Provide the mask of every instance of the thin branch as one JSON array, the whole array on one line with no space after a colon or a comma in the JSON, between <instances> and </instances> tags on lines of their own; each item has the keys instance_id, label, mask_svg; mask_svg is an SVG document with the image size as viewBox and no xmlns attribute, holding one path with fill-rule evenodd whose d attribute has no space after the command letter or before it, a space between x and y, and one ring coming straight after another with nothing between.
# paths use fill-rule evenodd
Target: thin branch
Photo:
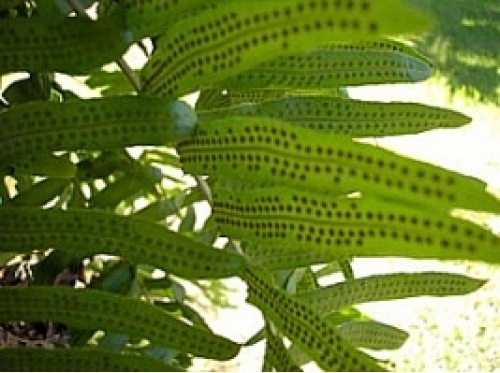
<instances>
[{"instance_id":1,"label":"thin branch","mask_svg":"<svg viewBox=\"0 0 500 373\"><path fill-rule=\"evenodd\" d=\"M120 57L116 62L124 74L132 85L138 94L142 91L142 85L139 79L139 78L124 59L123 57Z\"/></svg>"},{"instance_id":2,"label":"thin branch","mask_svg":"<svg viewBox=\"0 0 500 373\"><path fill-rule=\"evenodd\" d=\"M148 51L148 49L143 40L141 40L137 42L137 46L139 47L146 57L147 57L151 54Z\"/></svg>"},{"instance_id":3,"label":"thin branch","mask_svg":"<svg viewBox=\"0 0 500 373\"><path fill-rule=\"evenodd\" d=\"M122 56L119 59L115 61L120 68L123 73L131 83L137 93L140 93L142 90L142 86L138 76L134 72ZM76 13L78 16L85 17L91 19L91 18L87 13L85 8L76 0L66 0L67 2Z\"/></svg>"},{"instance_id":4,"label":"thin branch","mask_svg":"<svg viewBox=\"0 0 500 373\"><path fill-rule=\"evenodd\" d=\"M201 176L195 175L194 177L196 181L202 192L207 199L210 205L212 204L212 197L210 188L206 182Z\"/></svg>"},{"instance_id":5,"label":"thin branch","mask_svg":"<svg viewBox=\"0 0 500 373\"><path fill-rule=\"evenodd\" d=\"M82 17L91 18L87 13L85 8L76 0L67 0L67 2L70 6L76 13L77 15Z\"/></svg>"}]
</instances>

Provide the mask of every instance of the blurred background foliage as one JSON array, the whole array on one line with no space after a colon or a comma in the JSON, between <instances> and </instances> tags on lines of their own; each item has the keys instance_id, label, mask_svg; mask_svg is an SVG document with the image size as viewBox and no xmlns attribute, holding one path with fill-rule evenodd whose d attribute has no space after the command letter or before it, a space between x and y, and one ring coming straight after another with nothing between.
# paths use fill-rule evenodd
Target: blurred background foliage
<instances>
[{"instance_id":1,"label":"blurred background foliage","mask_svg":"<svg viewBox=\"0 0 500 373\"><path fill-rule=\"evenodd\" d=\"M484 102L500 104L500 49L499 45L500 35L500 2L496 0L446 0L442 1L428 0L408 0L409 2L433 15L436 21L434 29L430 32L414 37L417 47L430 57L435 65L436 73L444 78L452 94L459 92Z\"/></svg>"}]
</instances>

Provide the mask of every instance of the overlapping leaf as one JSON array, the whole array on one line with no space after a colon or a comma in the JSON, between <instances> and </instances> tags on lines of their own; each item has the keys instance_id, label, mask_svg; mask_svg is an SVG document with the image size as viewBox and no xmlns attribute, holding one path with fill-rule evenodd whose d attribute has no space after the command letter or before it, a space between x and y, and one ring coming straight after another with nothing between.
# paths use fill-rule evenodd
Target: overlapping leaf
<instances>
[{"instance_id":1,"label":"overlapping leaf","mask_svg":"<svg viewBox=\"0 0 500 373\"><path fill-rule=\"evenodd\" d=\"M312 48L333 40L359 40L376 37L383 34L395 34L400 32L419 31L430 25L427 18L402 2L396 0L372 1L364 0L352 1L343 0L334 2L294 0L285 1L273 0L254 2L227 1L219 6L209 7L173 24L158 42L156 51L143 70L144 91L150 94L177 97L217 83L217 82L253 67L272 56L287 55L304 52ZM401 20L411 16L412 20L410 24Z\"/></svg>"},{"instance_id":2,"label":"overlapping leaf","mask_svg":"<svg viewBox=\"0 0 500 373\"><path fill-rule=\"evenodd\" d=\"M0 249L27 252L34 249L49 248L77 251L83 255L88 255L101 253L119 255L135 263L149 263L185 278L218 278L236 275L242 271L246 265L244 258L240 255L218 250L169 230L150 221L138 218L117 215L96 210L71 210L67 211L45 210L34 208L5 208L0 209L0 221L3 228L0 232L1 242Z\"/></svg>"},{"instance_id":3,"label":"overlapping leaf","mask_svg":"<svg viewBox=\"0 0 500 373\"><path fill-rule=\"evenodd\" d=\"M247 103L219 109L196 111L200 122L237 116L250 117L266 117L278 119L326 133L333 133L353 137L382 136L418 133L436 128L452 128L462 126L470 122L470 118L462 114L446 109L412 103L390 102L392 103L371 102L323 96L299 96L268 100L258 103Z\"/></svg>"},{"instance_id":4,"label":"overlapping leaf","mask_svg":"<svg viewBox=\"0 0 500 373\"><path fill-rule=\"evenodd\" d=\"M72 101L63 103L44 102L21 105L0 113L0 152L1 164L10 164L24 158L31 159L37 152L86 149L89 150L103 150L120 149L127 146L142 145L165 145L186 137L193 131L197 116L188 105L180 101L171 101L150 97L123 96L108 98Z\"/></svg>"},{"instance_id":5,"label":"overlapping leaf","mask_svg":"<svg viewBox=\"0 0 500 373\"><path fill-rule=\"evenodd\" d=\"M472 223L437 212L433 214L398 203L389 203L372 198L331 197L324 193L280 187L266 188L245 188L237 190L227 189L220 186L213 192L213 209L212 220L222 234L249 243L244 248L248 256L265 266L291 268L294 259L296 266L307 265L352 257L401 256L419 258L460 259L475 260L495 263L500 260L498 250L500 239L489 231ZM274 264L279 260L283 262Z\"/></svg>"},{"instance_id":6,"label":"overlapping leaf","mask_svg":"<svg viewBox=\"0 0 500 373\"><path fill-rule=\"evenodd\" d=\"M0 306L0 322L15 321L19 320L28 321L50 320L64 323L68 326L83 329L103 329L124 334L129 336L146 338L160 345L172 347L182 351L186 351L198 356L226 360L235 356L239 350L239 345L229 340L205 330L190 326L164 312L158 307L133 299L95 290L78 290L66 287L45 287L32 286L28 287L5 287L0 290L1 301Z\"/></svg>"},{"instance_id":7,"label":"overlapping leaf","mask_svg":"<svg viewBox=\"0 0 500 373\"><path fill-rule=\"evenodd\" d=\"M125 26L123 17L118 13L110 17L103 18L96 22L86 19L71 17L60 18L46 17L39 17L2 19L0 30L0 74L19 71L42 72L50 72L57 71L77 74L87 72L119 58L127 49L133 41Z\"/></svg>"},{"instance_id":8,"label":"overlapping leaf","mask_svg":"<svg viewBox=\"0 0 500 373\"><path fill-rule=\"evenodd\" d=\"M422 273L401 273L370 276L336 284L300 294L300 298L309 304L320 313L327 313L339 310L347 306L367 302L400 299L419 296L445 296L466 294L476 290L484 285L485 281L458 274L442 272L424 272Z\"/></svg>"},{"instance_id":9,"label":"overlapping leaf","mask_svg":"<svg viewBox=\"0 0 500 373\"><path fill-rule=\"evenodd\" d=\"M236 117L204 122L192 138L179 142L178 149L184 170L192 174L207 175L243 185L250 183L257 184L285 185L306 190L314 190L331 195L344 194L357 191L369 197L373 196L388 201L398 201L409 205L434 210L448 211L452 208L459 207L487 211L500 211L500 201L485 191L486 185L481 181L419 161L404 157L383 149L352 141L344 136L338 136L291 125L284 121L268 118L246 117Z\"/></svg>"},{"instance_id":10,"label":"overlapping leaf","mask_svg":"<svg viewBox=\"0 0 500 373\"><path fill-rule=\"evenodd\" d=\"M0 360L2 363L2 370L7 371L31 371L35 367L40 371L64 372L73 371L89 372L90 371L157 371L162 372L167 371L174 372L180 370L163 362L142 356L118 353L95 348L44 349L32 348L2 348L0 351Z\"/></svg>"}]
</instances>

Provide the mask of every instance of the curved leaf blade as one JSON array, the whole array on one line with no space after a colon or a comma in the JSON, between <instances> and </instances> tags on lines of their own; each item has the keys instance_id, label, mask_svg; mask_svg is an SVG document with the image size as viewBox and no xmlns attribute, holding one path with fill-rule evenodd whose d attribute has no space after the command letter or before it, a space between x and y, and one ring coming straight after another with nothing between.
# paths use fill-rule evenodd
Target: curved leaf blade
<instances>
[{"instance_id":1,"label":"curved leaf blade","mask_svg":"<svg viewBox=\"0 0 500 373\"><path fill-rule=\"evenodd\" d=\"M337 2L293 0L286 1L276 0L253 2L230 1L219 7L209 8L174 24L159 41L156 52L145 67L142 75L145 92L155 95L178 97L213 84L239 72L244 71L273 56L299 53L332 40L357 40L404 32L421 31L429 26L428 18L412 9L401 1L393 0L375 1L363 0L353 1L341 0ZM406 21L412 19L411 23Z\"/></svg>"},{"instance_id":2,"label":"curved leaf blade","mask_svg":"<svg viewBox=\"0 0 500 373\"><path fill-rule=\"evenodd\" d=\"M70 184L70 180L58 178L47 178L35 184L30 188L18 194L12 199L4 202L6 205L29 206L42 206L56 197L60 196L63 192Z\"/></svg>"},{"instance_id":3,"label":"curved leaf blade","mask_svg":"<svg viewBox=\"0 0 500 373\"><path fill-rule=\"evenodd\" d=\"M374 350L393 349L397 349L401 347L409 337L409 333L396 327L375 321L354 321L342 324L338 327L340 334L354 345L360 348L366 348Z\"/></svg>"},{"instance_id":4,"label":"curved leaf blade","mask_svg":"<svg viewBox=\"0 0 500 373\"><path fill-rule=\"evenodd\" d=\"M54 349L22 348L2 348L0 351L0 361L2 361L2 370L9 371L31 371L35 369L41 371L53 371L61 372L78 371L82 372L97 371L103 372L108 371L156 371L161 372L170 371L175 372L181 370L157 360L141 356L113 352L95 348L76 348Z\"/></svg>"},{"instance_id":5,"label":"curved leaf blade","mask_svg":"<svg viewBox=\"0 0 500 373\"><path fill-rule=\"evenodd\" d=\"M103 329L130 336L147 338L154 343L190 352L197 356L225 360L232 358L238 353L240 346L236 343L207 331L190 326L164 312L160 308L138 300L115 295L107 292L85 289L76 289L65 287L37 286L27 287L5 287L0 290L2 301L0 305L0 320L4 322L18 320L29 321L50 320L64 323L71 327L83 329Z\"/></svg>"},{"instance_id":6,"label":"curved leaf blade","mask_svg":"<svg viewBox=\"0 0 500 373\"><path fill-rule=\"evenodd\" d=\"M10 163L0 161L0 164L8 165L9 172L16 176L22 175L35 176L44 176L58 178L70 179L74 177L77 171L77 167L65 156L56 156L49 152L35 152L25 156L23 156L19 159L12 160ZM0 115L0 123L3 123Z\"/></svg>"},{"instance_id":7,"label":"curved leaf blade","mask_svg":"<svg viewBox=\"0 0 500 373\"><path fill-rule=\"evenodd\" d=\"M443 272L424 272L420 273L399 273L370 276L336 284L300 294L300 298L309 304L320 313L330 313L341 309L347 306L366 302L390 300L421 296L447 296L467 294L480 288L486 281L458 274Z\"/></svg>"},{"instance_id":8,"label":"curved leaf blade","mask_svg":"<svg viewBox=\"0 0 500 373\"><path fill-rule=\"evenodd\" d=\"M18 17L10 19L2 19L2 26L0 30L0 73L20 71L41 72L50 72L57 71L76 74L87 72L117 59L125 52L132 41L127 31L122 18L118 13L110 17L106 17L97 21L76 17L32 17L28 18Z\"/></svg>"},{"instance_id":9,"label":"curved leaf blade","mask_svg":"<svg viewBox=\"0 0 500 373\"><path fill-rule=\"evenodd\" d=\"M136 39L141 39L145 37L156 36L169 30L170 27L181 19L186 18L209 8L213 8L219 5L229 3L230 0L206 0L202 2L198 0L151 0L147 1L141 0L125 0L119 3L126 11L127 26L132 30L133 34Z\"/></svg>"},{"instance_id":10,"label":"curved leaf blade","mask_svg":"<svg viewBox=\"0 0 500 373\"><path fill-rule=\"evenodd\" d=\"M275 368L277 372L302 372L302 370L292 359L283 343L282 339L278 336L272 333L268 326L266 329L266 347L264 359L264 367L266 364L266 359L268 365Z\"/></svg>"},{"instance_id":11,"label":"curved leaf blade","mask_svg":"<svg viewBox=\"0 0 500 373\"><path fill-rule=\"evenodd\" d=\"M222 88L233 90L284 89L311 89L332 88L346 86L356 86L366 84L378 84L408 82L416 82L426 80L433 73L432 66L428 60L414 53L407 47L401 44L387 40L380 40L375 42L332 43L301 54L280 57L265 61L255 67L234 76L218 84Z\"/></svg>"},{"instance_id":12,"label":"curved leaf blade","mask_svg":"<svg viewBox=\"0 0 500 373\"><path fill-rule=\"evenodd\" d=\"M330 133L355 137L382 136L409 134L414 134L437 128L453 128L462 126L470 122L470 118L460 113L451 110L413 103L393 102L388 103L351 100L325 96L303 97L296 96L270 100L254 104L250 103L237 105L231 107L212 110L203 110L197 111L199 121L202 122L229 117L241 116L246 117L266 117L273 118L326 133Z\"/></svg>"},{"instance_id":13,"label":"curved leaf blade","mask_svg":"<svg viewBox=\"0 0 500 373\"><path fill-rule=\"evenodd\" d=\"M259 261L265 266L301 266L358 256L362 257L399 256L418 258L457 259L474 260L496 263L500 261L498 250L500 238L489 231L473 223L450 216L446 213L422 211L400 204L388 203L365 197L358 198L334 197L310 191L279 187L226 189L221 186L213 191L212 221L222 235L245 241L245 252L250 259ZM279 258L283 263L275 263ZM265 258L270 258L266 265Z\"/></svg>"},{"instance_id":14,"label":"curved leaf blade","mask_svg":"<svg viewBox=\"0 0 500 373\"><path fill-rule=\"evenodd\" d=\"M122 216L96 210L77 210L62 211L20 207L18 208L0 208L0 222L2 226L0 233L2 250L16 250L20 252L49 247L63 250L78 251L81 255L104 254L119 255L135 263L148 263L185 278L218 278L236 275L242 271L246 265L246 260L240 255L216 249L169 230L153 222L144 219Z\"/></svg>"},{"instance_id":15,"label":"curved leaf blade","mask_svg":"<svg viewBox=\"0 0 500 373\"><path fill-rule=\"evenodd\" d=\"M117 96L117 97L83 100L76 100L62 103L50 102L39 102L20 105L0 113L0 162L7 165L42 151L78 150L103 150L120 149L128 146L143 145L160 145L171 144L190 135L196 122L196 114L186 103L145 96Z\"/></svg>"},{"instance_id":16,"label":"curved leaf blade","mask_svg":"<svg viewBox=\"0 0 500 373\"><path fill-rule=\"evenodd\" d=\"M212 176L225 181L246 184L286 185L336 195L360 191L363 195L372 196L389 201L395 201L441 211L459 207L495 212L500 211L500 201L485 191L486 185L482 181L423 162L411 159L377 147L352 141L344 136L322 133L310 129L293 126L283 121L267 118L235 117L205 122L197 130L192 138L179 142L177 147L184 170L192 174Z\"/></svg>"}]
</instances>

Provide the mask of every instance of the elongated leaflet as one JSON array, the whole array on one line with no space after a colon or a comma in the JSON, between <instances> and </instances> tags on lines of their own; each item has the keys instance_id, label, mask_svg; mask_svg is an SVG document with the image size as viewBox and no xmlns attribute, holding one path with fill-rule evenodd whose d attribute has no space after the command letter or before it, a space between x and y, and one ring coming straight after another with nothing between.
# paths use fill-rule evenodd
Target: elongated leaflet
<instances>
[{"instance_id":1,"label":"elongated leaflet","mask_svg":"<svg viewBox=\"0 0 500 373\"><path fill-rule=\"evenodd\" d=\"M355 40L372 38L382 34L391 34L423 30L428 26L428 19L406 5L402 1L392 0L375 1L365 0L314 1L294 0L285 1L279 0L261 0L257 2L246 2L230 1L223 6L206 10L174 24L159 41L157 50L143 70L143 79L145 92L157 95L176 97L209 85L252 67L272 56L284 55L303 52L331 40ZM406 19L413 19L410 24Z\"/></svg>"},{"instance_id":2,"label":"elongated leaflet","mask_svg":"<svg viewBox=\"0 0 500 373\"><path fill-rule=\"evenodd\" d=\"M288 245L279 246L261 245L251 244L245 241L241 245L244 253L250 263L264 268L268 270L275 270L290 269L309 266L315 264L326 263L338 259L339 255L335 250L305 250L300 247L296 243ZM225 230L221 225L219 229Z\"/></svg>"},{"instance_id":3,"label":"elongated leaflet","mask_svg":"<svg viewBox=\"0 0 500 373\"><path fill-rule=\"evenodd\" d=\"M478 180L422 162L400 156L383 149L352 141L343 136L322 133L307 128L303 128L278 120L267 118L243 118L236 117L206 122L198 128L195 136L178 144L178 150L184 170L193 174L214 176L224 180L237 181L243 184L258 183L284 184L304 189L336 194L360 191L363 195L401 202L411 205L419 204L427 209L442 210L458 207L488 211L500 211L500 202L485 191L485 184Z\"/></svg>"},{"instance_id":4,"label":"elongated leaflet","mask_svg":"<svg viewBox=\"0 0 500 373\"><path fill-rule=\"evenodd\" d=\"M258 306L283 334L298 345L326 371L378 371L382 370L371 357L356 349L348 342L344 340L334 326L325 321L310 307L306 303L291 297L281 290L272 286L265 280L265 276L261 275L259 270L255 268L247 268L242 277L247 283L249 287L249 302Z\"/></svg>"},{"instance_id":5,"label":"elongated leaflet","mask_svg":"<svg viewBox=\"0 0 500 373\"><path fill-rule=\"evenodd\" d=\"M368 348L373 350L392 349L397 349L401 347L410 335L405 331L390 325L374 321L352 321L338 326L340 334L354 345L361 348Z\"/></svg>"},{"instance_id":6,"label":"elongated leaflet","mask_svg":"<svg viewBox=\"0 0 500 373\"><path fill-rule=\"evenodd\" d=\"M347 135L353 137L398 135L403 134L414 134L435 128L454 127L462 126L470 122L470 118L455 111L413 103L390 102L392 103L370 102L322 96L308 97L286 97L253 104L249 103L220 109L197 111L198 117L200 122L212 120L219 118L239 116L252 117L267 117L279 119L323 132Z\"/></svg>"},{"instance_id":7,"label":"elongated leaflet","mask_svg":"<svg viewBox=\"0 0 500 373\"><path fill-rule=\"evenodd\" d=\"M464 259L500 263L500 238L473 223L452 217L445 213L431 215L427 212L398 204L385 203L365 197L359 198L335 197L309 191L301 191L280 187L270 188L231 190L220 187L213 190L212 219L222 234L249 243L248 257L252 259L273 254L274 248L279 258L291 258L284 261L289 267L294 259L297 265L312 264L322 259L328 261L356 256L405 256L419 258Z\"/></svg>"},{"instance_id":8,"label":"elongated leaflet","mask_svg":"<svg viewBox=\"0 0 500 373\"><path fill-rule=\"evenodd\" d=\"M108 98L70 101L65 103L45 102L32 103L21 105L0 113L0 162L4 164L15 163L18 159L26 158L41 151L74 150L82 149L95 150L121 149L127 146L142 145L165 145L186 137L192 132L196 121L196 114L188 105L180 101L170 101L158 98L138 96L121 96Z\"/></svg>"},{"instance_id":9,"label":"elongated leaflet","mask_svg":"<svg viewBox=\"0 0 500 373\"><path fill-rule=\"evenodd\" d=\"M97 329L111 331L134 337L146 338L155 343L191 353L197 356L225 360L235 357L239 350L239 345L227 339L204 330L190 326L178 319L174 318L157 307L145 302L101 291L77 289L62 287L53 287L31 286L29 287L5 287L0 290L2 301L0 305L0 318L2 322L22 320L29 321L50 320L64 323L71 327L88 330Z\"/></svg>"},{"instance_id":10,"label":"elongated leaflet","mask_svg":"<svg viewBox=\"0 0 500 373\"><path fill-rule=\"evenodd\" d=\"M36 152L19 158L9 163L5 163L0 160L0 164L4 165L8 165L7 168L10 174L17 176L21 175L44 176L70 179L76 175L77 167L66 157L53 155L51 152ZM2 123L2 114L0 114L0 123Z\"/></svg>"},{"instance_id":11,"label":"elongated leaflet","mask_svg":"<svg viewBox=\"0 0 500 373\"><path fill-rule=\"evenodd\" d=\"M90 20L74 17L55 18L51 17L40 17L3 19L0 28L0 74L14 71L47 72L58 71L68 73L83 73L99 67L120 57L132 42L126 30L123 19L118 13L111 17L106 17L95 22Z\"/></svg>"},{"instance_id":12,"label":"elongated leaflet","mask_svg":"<svg viewBox=\"0 0 500 373\"><path fill-rule=\"evenodd\" d=\"M103 152L96 158L89 158L81 160L77 165L77 171L76 176L79 181L90 181L94 179L105 178L119 170L126 173L132 171L134 166L134 162L126 152L127 151L121 150Z\"/></svg>"},{"instance_id":13,"label":"elongated leaflet","mask_svg":"<svg viewBox=\"0 0 500 373\"><path fill-rule=\"evenodd\" d=\"M315 289L319 287L316 275L314 271L309 267L304 269L304 272L302 277L298 283L297 284L296 289L296 293L300 293L305 291L309 291Z\"/></svg>"},{"instance_id":14,"label":"elongated leaflet","mask_svg":"<svg viewBox=\"0 0 500 373\"><path fill-rule=\"evenodd\" d=\"M129 354L123 354L96 348L75 348L55 349L21 348L2 348L0 351L0 360L2 363L2 370L7 371L30 371L35 367L40 371L64 372L75 371L87 372L92 371L98 372L113 371L157 371L162 372L169 371L174 372L179 370L172 366L151 358Z\"/></svg>"},{"instance_id":15,"label":"elongated leaflet","mask_svg":"<svg viewBox=\"0 0 500 373\"><path fill-rule=\"evenodd\" d=\"M146 207L142 209L137 211L134 216L154 221L162 221L168 216L176 214L179 214L179 210L184 207L184 203L186 199L186 192L178 192L171 197L159 199L153 202ZM203 196L200 196L199 201L204 200Z\"/></svg>"},{"instance_id":16,"label":"elongated leaflet","mask_svg":"<svg viewBox=\"0 0 500 373\"><path fill-rule=\"evenodd\" d=\"M126 10L127 25L132 31L136 39L141 39L145 37L158 35L168 31L171 26L178 21L189 16L203 11L209 8L213 8L229 2L232 0L205 0L201 2L198 0L184 0L180 1L176 0L125 0L120 3Z\"/></svg>"},{"instance_id":17,"label":"elongated leaflet","mask_svg":"<svg viewBox=\"0 0 500 373\"><path fill-rule=\"evenodd\" d=\"M0 232L1 250L17 250L21 252L50 247L66 250L75 250L87 255L102 253L118 255L137 263L145 263L153 265L185 278L216 278L232 276L241 272L245 266L245 261L242 256L229 252L218 250L169 230L150 221L138 218L121 216L95 210L76 210L63 211L20 208L0 208L0 221L2 228Z\"/></svg>"},{"instance_id":18,"label":"elongated leaflet","mask_svg":"<svg viewBox=\"0 0 500 373\"><path fill-rule=\"evenodd\" d=\"M10 201L1 201L5 204L13 204L19 206L42 206L56 197L62 194L63 191L67 188L71 180L58 178L48 178L34 184L31 188L18 194Z\"/></svg>"},{"instance_id":19,"label":"elongated leaflet","mask_svg":"<svg viewBox=\"0 0 500 373\"><path fill-rule=\"evenodd\" d=\"M339 310L346 306L373 301L381 301L420 296L446 296L467 294L480 288L486 281L458 274L443 272L424 272L420 273L400 273L370 276L336 284L300 294L300 299L311 305L314 309L323 314Z\"/></svg>"},{"instance_id":20,"label":"elongated leaflet","mask_svg":"<svg viewBox=\"0 0 500 373\"><path fill-rule=\"evenodd\" d=\"M225 94L219 89L205 89L201 90L197 101L196 102L195 108L197 112L202 110L206 110L210 109L228 107L230 104L229 97Z\"/></svg>"},{"instance_id":21,"label":"elongated leaflet","mask_svg":"<svg viewBox=\"0 0 500 373\"><path fill-rule=\"evenodd\" d=\"M295 364L283 343L282 338L272 333L271 328L267 327L266 330L266 348L265 355L264 359L267 359L270 366L274 367L277 372L302 372L302 369Z\"/></svg>"},{"instance_id":22,"label":"elongated leaflet","mask_svg":"<svg viewBox=\"0 0 500 373\"><path fill-rule=\"evenodd\" d=\"M428 78L433 72L432 67L426 59L401 52L395 49L365 47L360 43L349 48L343 44L317 48L302 54L283 56L263 62L251 69L234 76L220 83L220 86L226 89L245 90L270 88L277 89L307 89L330 88L345 86L356 86L366 84L373 84L422 81Z\"/></svg>"},{"instance_id":23,"label":"elongated leaflet","mask_svg":"<svg viewBox=\"0 0 500 373\"><path fill-rule=\"evenodd\" d=\"M150 180L146 180L142 175L130 175L130 174L121 177L112 183L110 183L103 189L91 197L90 202L91 206L95 208L109 208L113 209L126 199L131 199L135 196L146 191L154 191L154 186Z\"/></svg>"}]
</instances>

